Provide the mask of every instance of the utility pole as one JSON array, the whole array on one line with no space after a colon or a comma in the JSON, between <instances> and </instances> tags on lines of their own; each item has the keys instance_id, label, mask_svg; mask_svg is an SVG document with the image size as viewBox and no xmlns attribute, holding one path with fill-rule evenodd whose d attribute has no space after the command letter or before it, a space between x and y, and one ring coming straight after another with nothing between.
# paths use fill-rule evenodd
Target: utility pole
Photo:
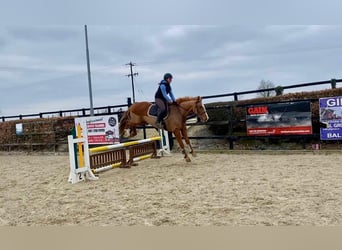
<instances>
[{"instance_id":1,"label":"utility pole","mask_svg":"<svg viewBox=\"0 0 342 250\"><path fill-rule=\"evenodd\" d=\"M135 64L131 62L130 62L125 65L129 65L130 67L130 74L126 75L126 76L131 77L132 87L133 99L133 103L135 103L135 97L134 82L134 76L136 76L139 74L137 73L133 73L133 66L135 66Z\"/></svg>"},{"instance_id":2,"label":"utility pole","mask_svg":"<svg viewBox=\"0 0 342 250\"><path fill-rule=\"evenodd\" d=\"M85 32L86 50L87 62L88 80L89 91L90 105L90 115L93 116L94 116L93 102L92 91L91 80L90 63L89 54L88 43L87 26L86 24L85 26Z\"/></svg>"}]
</instances>

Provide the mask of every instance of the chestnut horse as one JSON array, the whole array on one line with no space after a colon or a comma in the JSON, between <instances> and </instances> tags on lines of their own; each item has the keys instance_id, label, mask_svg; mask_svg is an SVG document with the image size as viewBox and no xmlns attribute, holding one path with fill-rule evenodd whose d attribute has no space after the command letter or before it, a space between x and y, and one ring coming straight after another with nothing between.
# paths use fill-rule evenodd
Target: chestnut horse
<instances>
[{"instance_id":1,"label":"chestnut horse","mask_svg":"<svg viewBox=\"0 0 342 250\"><path fill-rule=\"evenodd\" d=\"M202 102L202 98L198 96L199 97L185 97L176 99L176 104L169 105L169 111L168 115L164 120L166 130L174 133L175 136L187 162L191 161L184 146L182 139L183 138L190 149L190 153L195 157L195 153L190 143L187 133L186 124L186 120L187 116L191 114L195 114L202 122L206 122L209 118L205 108ZM156 116L149 115L149 109L153 104L149 102L136 102L129 107L127 111L126 110L120 120L119 129L120 136L125 136L129 130L129 137L133 137L137 134L136 127L142 125L149 124L155 127L156 120Z\"/></svg>"}]
</instances>

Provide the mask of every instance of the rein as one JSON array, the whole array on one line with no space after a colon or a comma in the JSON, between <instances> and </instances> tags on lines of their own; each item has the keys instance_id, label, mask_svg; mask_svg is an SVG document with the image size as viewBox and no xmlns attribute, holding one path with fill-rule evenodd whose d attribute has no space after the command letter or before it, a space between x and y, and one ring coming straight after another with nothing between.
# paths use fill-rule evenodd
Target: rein
<instances>
[{"instance_id":1,"label":"rein","mask_svg":"<svg viewBox=\"0 0 342 250\"><path fill-rule=\"evenodd\" d=\"M183 107L179 104L180 105L176 105L187 112L185 113L190 113L192 108L191 106L189 110L187 110L187 109ZM200 116L206 113L206 111L201 112L203 113L199 113L197 114L194 112L196 115ZM196 101L195 104L196 105L199 101Z\"/></svg>"}]
</instances>

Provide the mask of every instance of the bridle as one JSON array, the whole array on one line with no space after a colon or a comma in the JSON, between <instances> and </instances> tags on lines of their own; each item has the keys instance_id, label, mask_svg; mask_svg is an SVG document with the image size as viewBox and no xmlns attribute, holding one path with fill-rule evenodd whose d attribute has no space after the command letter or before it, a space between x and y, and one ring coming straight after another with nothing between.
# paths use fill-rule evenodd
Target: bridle
<instances>
[{"instance_id":1,"label":"bridle","mask_svg":"<svg viewBox=\"0 0 342 250\"><path fill-rule=\"evenodd\" d=\"M185 110L186 113L190 113L193 108L194 107L190 107L190 109L188 110L180 105L181 104L177 104L177 107L179 107L184 110ZM207 113L206 112L204 109L204 111L200 113L192 112L195 113L197 116L201 116ZM201 101L197 100L195 103L195 107L197 111L197 104Z\"/></svg>"}]
</instances>

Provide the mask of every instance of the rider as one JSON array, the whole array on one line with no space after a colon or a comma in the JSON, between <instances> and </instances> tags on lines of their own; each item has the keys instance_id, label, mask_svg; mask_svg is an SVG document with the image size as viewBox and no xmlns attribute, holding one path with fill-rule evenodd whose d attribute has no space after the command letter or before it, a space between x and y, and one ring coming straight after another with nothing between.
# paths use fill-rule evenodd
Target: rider
<instances>
[{"instance_id":1,"label":"rider","mask_svg":"<svg viewBox=\"0 0 342 250\"><path fill-rule=\"evenodd\" d=\"M159 86L155 94L155 102L158 107L157 118L156 126L159 128L163 128L162 121L164 117L165 117L168 105L168 103L171 104L176 102L176 100L173 94L171 86L172 78L173 78L171 74L170 73L166 73L164 74L164 78L159 84Z\"/></svg>"}]
</instances>

